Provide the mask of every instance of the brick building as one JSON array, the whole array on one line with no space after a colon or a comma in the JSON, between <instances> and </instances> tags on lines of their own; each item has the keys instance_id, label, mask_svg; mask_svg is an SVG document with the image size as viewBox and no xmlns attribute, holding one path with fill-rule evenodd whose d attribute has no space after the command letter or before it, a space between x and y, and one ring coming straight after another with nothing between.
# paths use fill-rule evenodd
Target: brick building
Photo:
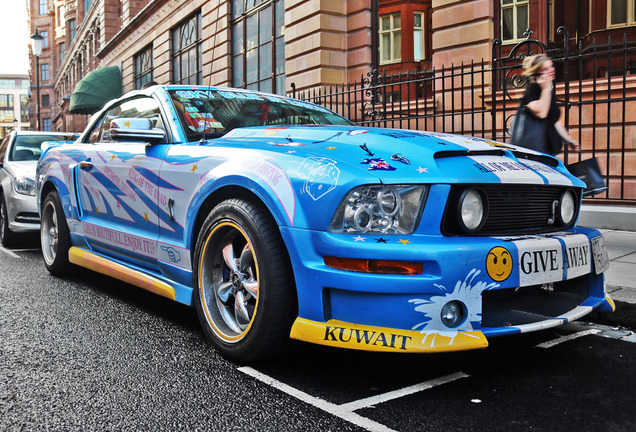
<instances>
[{"instance_id":1,"label":"brick building","mask_svg":"<svg viewBox=\"0 0 636 432\"><path fill-rule=\"evenodd\" d=\"M43 124L50 122L52 130L75 131L84 126L89 116L69 112L70 97L77 83L90 71L101 66L118 66L121 70L123 92L139 88L146 82L198 84L252 88L281 94L356 81L374 68L391 73L410 71L432 71L472 62L487 66L494 62L493 41L500 40L502 57L527 37L526 29L532 29L531 37L551 48L561 46L566 36L571 50L591 51L597 48L593 39L618 41L625 36L627 45L634 46L636 38L636 13L633 1L620 0L215 0L29 0L32 31L48 32L48 46L40 57L42 97L48 96L48 107L41 101ZM622 151L606 155L609 167L629 177L630 196L636 196L636 167L636 120L631 113L636 83L632 78L636 59L632 56L600 68L590 62L569 75L570 80L594 80L593 86L586 83L578 88L581 100L597 97L602 86L598 81L618 74L627 76L626 83L625 127L609 123L604 133L595 128L598 119L607 118L608 105L600 111L582 110L569 116L581 126L577 136L583 143L603 133L609 138L621 133ZM437 116L434 121L445 122L445 111L453 110L468 97L468 90L437 90L430 108ZM488 86L487 90L471 97L489 99L493 93L490 75L482 75L475 84ZM466 133L483 133L484 128L502 130L503 124L491 125L486 118L482 130L462 130ZM565 36L558 30L562 25L569 31Z\"/></svg>"}]
</instances>

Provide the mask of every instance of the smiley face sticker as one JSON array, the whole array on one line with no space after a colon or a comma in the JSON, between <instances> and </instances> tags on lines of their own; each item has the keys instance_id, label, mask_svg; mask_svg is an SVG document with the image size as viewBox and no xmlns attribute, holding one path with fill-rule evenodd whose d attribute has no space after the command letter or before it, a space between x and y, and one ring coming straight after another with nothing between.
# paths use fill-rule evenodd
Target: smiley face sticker
<instances>
[{"instance_id":1,"label":"smiley face sticker","mask_svg":"<svg viewBox=\"0 0 636 432\"><path fill-rule=\"evenodd\" d=\"M510 275L512 271L513 265L512 257L508 250L502 247L494 247L488 253L486 261L486 268L489 275L494 281L499 282L506 280Z\"/></svg>"}]
</instances>

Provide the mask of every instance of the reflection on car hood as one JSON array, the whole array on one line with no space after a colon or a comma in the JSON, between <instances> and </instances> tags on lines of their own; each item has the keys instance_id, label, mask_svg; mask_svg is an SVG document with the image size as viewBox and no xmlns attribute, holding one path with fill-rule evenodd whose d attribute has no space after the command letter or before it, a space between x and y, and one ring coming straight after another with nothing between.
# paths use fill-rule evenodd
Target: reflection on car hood
<instances>
[{"instance_id":1,"label":"reflection on car hood","mask_svg":"<svg viewBox=\"0 0 636 432\"><path fill-rule=\"evenodd\" d=\"M409 182L424 183L463 183L467 182L553 184L583 186L583 184L569 173L558 159L523 148L484 139L443 133L339 126L272 126L235 129L218 140L209 141L209 144L248 145L252 147L302 158L322 158L338 163L340 167L345 164L375 176L385 183Z\"/></svg>"},{"instance_id":2,"label":"reflection on car hood","mask_svg":"<svg viewBox=\"0 0 636 432\"><path fill-rule=\"evenodd\" d=\"M5 169L10 172L13 177L24 177L33 180L35 179L37 161L12 161L5 165Z\"/></svg>"}]
</instances>

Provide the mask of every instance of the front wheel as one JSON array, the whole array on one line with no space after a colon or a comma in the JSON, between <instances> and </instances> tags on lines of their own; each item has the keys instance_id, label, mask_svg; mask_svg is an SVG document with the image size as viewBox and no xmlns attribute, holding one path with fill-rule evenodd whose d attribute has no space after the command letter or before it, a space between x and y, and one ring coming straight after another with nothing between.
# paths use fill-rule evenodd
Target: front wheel
<instances>
[{"instance_id":1,"label":"front wheel","mask_svg":"<svg viewBox=\"0 0 636 432\"><path fill-rule=\"evenodd\" d=\"M9 221L8 210L5 201L4 196L0 190L0 242L3 246L7 247L11 247L15 240L15 234L10 230L9 225Z\"/></svg>"},{"instance_id":2,"label":"front wheel","mask_svg":"<svg viewBox=\"0 0 636 432\"><path fill-rule=\"evenodd\" d=\"M70 232L65 218L61 202L57 192L53 191L46 196L42 206L42 213L40 233L42 251L46 267L50 273L56 276L62 276L68 273L71 267L69 260L68 253L71 246Z\"/></svg>"},{"instance_id":3,"label":"front wheel","mask_svg":"<svg viewBox=\"0 0 636 432\"><path fill-rule=\"evenodd\" d=\"M275 222L266 209L243 200L229 199L216 206L205 220L197 240L194 266L195 302L200 321L206 335L219 352L228 359L243 362L249 362L266 359L278 354L289 339L290 328L296 313L296 294L287 253Z\"/></svg>"}]
</instances>

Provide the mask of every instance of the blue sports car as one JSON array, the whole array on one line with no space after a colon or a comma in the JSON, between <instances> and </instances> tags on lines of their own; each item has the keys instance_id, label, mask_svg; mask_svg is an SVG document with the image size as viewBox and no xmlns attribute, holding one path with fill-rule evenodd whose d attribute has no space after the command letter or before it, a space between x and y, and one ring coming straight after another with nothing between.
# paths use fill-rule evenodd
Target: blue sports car
<instances>
[{"instance_id":1,"label":"blue sports car","mask_svg":"<svg viewBox=\"0 0 636 432\"><path fill-rule=\"evenodd\" d=\"M78 264L196 308L205 335L225 357L246 363L279 354L290 338L337 347L375 351L428 352L485 348L491 337L532 331L563 324L595 310L612 311L615 305L605 291L603 272L609 267L603 236L596 230L576 226L584 184L568 172L559 160L533 151L483 139L418 131L363 128L322 107L285 97L246 90L183 86L152 86L109 102L92 120L75 143L48 143L38 164L37 189L41 219L41 243L46 266L52 274L62 275Z\"/></svg>"}]
</instances>

